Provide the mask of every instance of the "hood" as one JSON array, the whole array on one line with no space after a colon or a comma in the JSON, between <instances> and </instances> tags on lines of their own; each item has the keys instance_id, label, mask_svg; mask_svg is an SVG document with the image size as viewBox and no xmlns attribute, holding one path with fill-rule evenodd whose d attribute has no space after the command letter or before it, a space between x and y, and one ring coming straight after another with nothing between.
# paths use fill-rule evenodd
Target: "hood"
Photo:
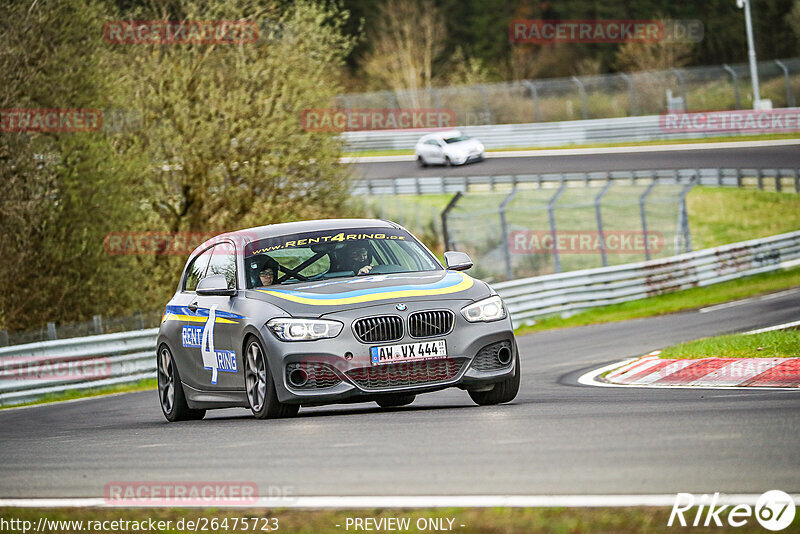
<instances>
[{"instance_id":1,"label":"hood","mask_svg":"<svg viewBox=\"0 0 800 534\"><path fill-rule=\"evenodd\" d=\"M442 299L475 300L489 296L490 292L486 284L459 271L438 271L362 276L355 278L337 279L255 289L248 292L248 297L266 301L278 306L294 316L318 316L336 311L341 311L397 301L409 302Z\"/></svg>"}]
</instances>

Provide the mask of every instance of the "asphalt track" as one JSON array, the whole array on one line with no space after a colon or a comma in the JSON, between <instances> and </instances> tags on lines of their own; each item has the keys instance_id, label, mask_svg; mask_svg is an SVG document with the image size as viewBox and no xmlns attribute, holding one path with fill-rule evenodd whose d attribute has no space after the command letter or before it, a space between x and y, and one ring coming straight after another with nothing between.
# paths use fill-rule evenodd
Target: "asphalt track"
<instances>
[{"instance_id":1,"label":"asphalt track","mask_svg":"<svg viewBox=\"0 0 800 534\"><path fill-rule=\"evenodd\" d=\"M478 408L458 389L421 396L409 407L383 412L373 404L302 409L296 419L258 422L242 409L210 412L205 421L169 424L161 416L155 392L143 392L74 402L0 411L0 497L102 497L105 484L114 481L244 481L257 483L263 495L276 486L289 486L293 495L605 495L692 492L760 493L770 489L800 492L800 456L796 455L800 431L800 391L609 388L578 385L577 378L588 370L673 343L713 334L760 328L800 318L800 290L766 298L757 298L702 313L692 311L654 318L519 336L523 374L520 395L511 405Z\"/></svg>"},{"instance_id":2,"label":"asphalt track","mask_svg":"<svg viewBox=\"0 0 800 534\"><path fill-rule=\"evenodd\" d=\"M420 169L414 161L367 163L353 163L356 176L369 179L418 176L423 177L514 174L568 172L613 171L664 169L728 167L733 168L800 168L800 146L795 145L739 148L709 148L690 150L666 150L654 152L621 152L547 156L494 158L490 156L483 162L456 167L433 166Z\"/></svg>"}]
</instances>

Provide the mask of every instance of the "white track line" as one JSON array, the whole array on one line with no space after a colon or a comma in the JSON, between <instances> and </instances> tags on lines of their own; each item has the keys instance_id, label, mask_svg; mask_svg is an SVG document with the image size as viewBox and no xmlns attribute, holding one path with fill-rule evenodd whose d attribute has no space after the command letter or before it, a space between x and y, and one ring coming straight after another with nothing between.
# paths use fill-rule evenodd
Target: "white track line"
<instances>
[{"instance_id":1,"label":"white track line","mask_svg":"<svg viewBox=\"0 0 800 534\"><path fill-rule=\"evenodd\" d=\"M657 507L672 506L677 496L672 494L615 495L471 495L449 496L300 496L292 498L276 498L262 497L253 502L240 505L217 504L187 505L167 504L163 506L146 505L141 508L171 507L190 508L272 508L343 509L366 508L431 508L454 507L476 508L489 507L611 507L644 506ZM140 508L136 505L112 506L101 498L88 498L42 499L27 498L23 499L0 499L0 507L52 508L57 507L113 507ZM755 504L760 494L723 494L719 496L719 504ZM796 503L800 503L800 495L791 495Z\"/></svg>"},{"instance_id":2,"label":"white track line","mask_svg":"<svg viewBox=\"0 0 800 534\"><path fill-rule=\"evenodd\" d=\"M725 142L692 143L676 144L629 146L582 148L499 151L488 151L485 158L545 157L629 153L641 153L675 151L705 150L766 147L771 146L787 146L800 145L800 139L783 139L779 140ZM339 158L340 163L384 163L410 161L415 161L416 157L412 155L389 155L387 156L356 156Z\"/></svg>"},{"instance_id":3,"label":"white track line","mask_svg":"<svg viewBox=\"0 0 800 534\"><path fill-rule=\"evenodd\" d=\"M743 335L750 335L779 330L791 328L796 326L800 326L800 320L794 321L776 325L759 329L748 331L743 333Z\"/></svg>"}]
</instances>

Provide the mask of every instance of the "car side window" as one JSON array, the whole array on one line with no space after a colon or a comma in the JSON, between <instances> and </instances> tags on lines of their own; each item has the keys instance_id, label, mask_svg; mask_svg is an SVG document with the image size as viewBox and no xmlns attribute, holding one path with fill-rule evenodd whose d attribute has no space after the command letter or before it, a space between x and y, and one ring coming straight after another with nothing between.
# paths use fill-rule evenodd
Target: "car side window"
<instances>
[{"instance_id":1,"label":"car side window","mask_svg":"<svg viewBox=\"0 0 800 534\"><path fill-rule=\"evenodd\" d=\"M438 142L434 139L430 139L425 142L426 144L438 147L440 146Z\"/></svg>"},{"instance_id":2,"label":"car side window","mask_svg":"<svg viewBox=\"0 0 800 534\"><path fill-rule=\"evenodd\" d=\"M210 248L194 258L187 269L184 286L184 291L195 291L199 281L205 277L208 265L212 255L212 249Z\"/></svg>"},{"instance_id":3,"label":"car side window","mask_svg":"<svg viewBox=\"0 0 800 534\"><path fill-rule=\"evenodd\" d=\"M236 256L233 244L227 242L216 245L213 249L213 254L210 260L207 271L206 276L217 275L221 274L225 276L228 288L233 290L236 286Z\"/></svg>"}]
</instances>

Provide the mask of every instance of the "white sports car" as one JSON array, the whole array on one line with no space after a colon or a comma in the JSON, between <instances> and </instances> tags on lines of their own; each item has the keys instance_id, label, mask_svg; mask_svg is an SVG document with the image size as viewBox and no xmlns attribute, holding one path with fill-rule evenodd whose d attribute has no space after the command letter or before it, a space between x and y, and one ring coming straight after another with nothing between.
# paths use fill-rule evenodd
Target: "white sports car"
<instances>
[{"instance_id":1,"label":"white sports car","mask_svg":"<svg viewBox=\"0 0 800 534\"><path fill-rule=\"evenodd\" d=\"M428 134L419 139L415 147L415 154L418 164L424 167L431 164L454 165L461 165L472 162L484 160L485 150L484 145L478 140L465 135L457 130Z\"/></svg>"}]
</instances>

